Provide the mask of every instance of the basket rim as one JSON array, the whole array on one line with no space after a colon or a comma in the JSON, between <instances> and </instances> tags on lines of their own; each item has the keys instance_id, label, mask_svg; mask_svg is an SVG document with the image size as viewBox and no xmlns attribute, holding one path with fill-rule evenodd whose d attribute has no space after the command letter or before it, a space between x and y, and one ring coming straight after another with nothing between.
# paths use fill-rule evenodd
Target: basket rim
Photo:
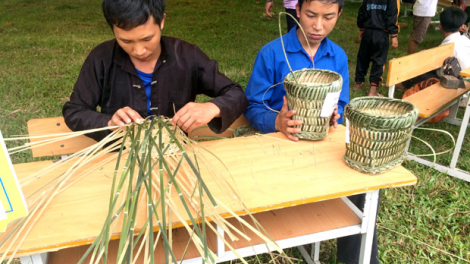
<instances>
[{"instance_id":1,"label":"basket rim","mask_svg":"<svg viewBox=\"0 0 470 264\"><path fill-rule=\"evenodd\" d=\"M334 82L336 82L340 80L342 81L342 75L337 72L325 69L307 68L302 68L304 69L299 69L288 73L284 78L283 82L288 82L298 84L295 80L296 79L292 77L294 73L298 72L311 71L320 71L328 73L335 75L340 78L330 83L324 84L317 84L320 85L329 85ZM288 77L292 79L291 80L287 80ZM300 83L299 85L303 84L304 83Z\"/></svg>"},{"instance_id":2,"label":"basket rim","mask_svg":"<svg viewBox=\"0 0 470 264\"><path fill-rule=\"evenodd\" d=\"M358 97L354 98L347 104L345 108L351 108L351 110L354 110L367 117L377 117L377 115L375 115L365 112L358 110L358 108L353 104L357 101L367 100L368 101L374 100L379 101L392 101L406 104L407 105L412 107L412 110L408 113L404 114L400 114L385 116L380 116L381 119L390 119L408 115L413 112L416 112L417 116L419 114L419 110L418 109L413 103L400 99L385 97L378 97L364 96L362 97Z\"/></svg>"}]
</instances>

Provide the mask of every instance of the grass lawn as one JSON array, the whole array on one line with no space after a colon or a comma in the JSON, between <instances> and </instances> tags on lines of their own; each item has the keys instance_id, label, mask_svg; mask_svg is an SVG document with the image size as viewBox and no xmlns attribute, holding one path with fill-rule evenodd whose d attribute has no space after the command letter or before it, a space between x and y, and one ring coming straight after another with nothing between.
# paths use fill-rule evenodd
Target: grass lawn
<instances>
[{"instance_id":1,"label":"grass lawn","mask_svg":"<svg viewBox=\"0 0 470 264\"><path fill-rule=\"evenodd\" d=\"M70 94L82 64L91 49L98 44L113 37L112 33L102 16L101 0L1 0L0 6L0 129L4 137L27 134L26 123L28 119L60 116L63 104ZM418 185L410 187L383 190L377 222L380 257L381 263L470 263L470 183L446 175L412 162L404 162L404 166L418 176ZM273 18L264 16L264 1L250 0L169 0L167 4L167 16L163 34L179 38L198 45L210 57L218 61L222 72L245 87L248 81L257 52L265 44L279 36L277 16ZM359 44L354 41L359 32L356 26L356 17L359 3L346 2L344 11L329 38L344 48L349 58L351 98L368 95L367 87L356 93L352 87L357 53ZM437 152L452 146L450 140L440 133L418 130L414 135L429 142ZM410 25L399 32L399 49L389 51L389 58L405 56L413 19L400 16L399 21ZM321 263L337 263L335 256L336 247L334 241L322 243ZM440 32L431 28L419 49L425 49L439 45L443 38ZM464 141L458 167L470 171L469 134ZM457 137L458 127L441 123L426 126L445 129ZM32 160L30 152L12 156L14 164ZM421 143L412 141L413 153L432 153ZM438 156L438 162L449 163L451 154ZM282 11L281 1L275 1L274 13ZM298 258L299 254L295 248L287 251L290 256ZM268 263L266 256L260 256L260 263ZM387 87L380 87L380 93L387 94ZM10 143L9 148L20 143ZM402 96L400 92L396 92L396 97ZM299 258L298 263L305 263ZM285 29L285 18L282 22Z\"/></svg>"}]
</instances>

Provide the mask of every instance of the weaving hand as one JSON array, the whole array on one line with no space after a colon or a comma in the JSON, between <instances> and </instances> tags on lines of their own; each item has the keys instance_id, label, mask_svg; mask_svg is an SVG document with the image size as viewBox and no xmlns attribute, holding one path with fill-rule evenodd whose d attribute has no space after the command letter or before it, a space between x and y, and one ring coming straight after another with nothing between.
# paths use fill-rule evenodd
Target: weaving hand
<instances>
[{"instance_id":1,"label":"weaving hand","mask_svg":"<svg viewBox=\"0 0 470 264\"><path fill-rule=\"evenodd\" d=\"M123 126L132 122L141 122L144 120L143 119L138 112L127 106L122 108L115 112L115 113L112 117L108 122L107 126Z\"/></svg>"},{"instance_id":2,"label":"weaving hand","mask_svg":"<svg viewBox=\"0 0 470 264\"><path fill-rule=\"evenodd\" d=\"M188 103L176 113L172 119L172 125L176 125L184 131L189 132L198 127L208 124L212 119L216 117L220 117L220 110L215 104L210 102L204 103L197 103L191 102Z\"/></svg>"},{"instance_id":3,"label":"weaving hand","mask_svg":"<svg viewBox=\"0 0 470 264\"><path fill-rule=\"evenodd\" d=\"M288 107L287 99L284 95L283 100L283 105L275 121L275 130L284 133L288 139L295 141L299 141L299 138L292 135L292 133L300 133L302 129L298 128L294 128L293 126L297 126L302 124L302 120L294 120L290 119L296 114L296 110L289 110Z\"/></svg>"}]
</instances>

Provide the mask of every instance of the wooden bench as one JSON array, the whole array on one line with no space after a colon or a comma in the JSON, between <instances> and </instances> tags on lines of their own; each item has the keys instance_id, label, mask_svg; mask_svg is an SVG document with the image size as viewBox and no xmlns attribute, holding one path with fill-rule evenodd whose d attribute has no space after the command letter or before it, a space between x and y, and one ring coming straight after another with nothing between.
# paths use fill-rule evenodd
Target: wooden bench
<instances>
[{"instance_id":1,"label":"wooden bench","mask_svg":"<svg viewBox=\"0 0 470 264\"><path fill-rule=\"evenodd\" d=\"M470 67L466 69L463 69L460 73L461 76L465 78L470 78Z\"/></svg>"},{"instance_id":2,"label":"wooden bench","mask_svg":"<svg viewBox=\"0 0 470 264\"><path fill-rule=\"evenodd\" d=\"M33 147L32 152L33 157L40 157L71 154L90 146L96 143L96 141L84 135L65 140L59 141L45 145ZM65 123L63 117L52 117L52 118L31 119L27 123L28 132L29 136L46 135L53 134L68 133L72 132ZM36 143L48 138L31 138L29 143Z\"/></svg>"},{"instance_id":3,"label":"wooden bench","mask_svg":"<svg viewBox=\"0 0 470 264\"><path fill-rule=\"evenodd\" d=\"M452 158L451 162L449 166L438 164L434 164L428 160L409 155L408 158L425 165L430 166L439 171L470 182L470 173L456 168L457 161L459 156L468 123L470 112L470 108L467 104L463 120L456 117L460 101L464 95L470 91L470 82L465 82L466 89L448 89L437 83L406 98L404 100L412 103L418 108L420 119L416 122L415 127L422 125L426 121L450 107L450 115L444 120L452 124L461 126ZM445 58L453 56L454 43L450 43L445 45L426 50L389 61L389 70L386 84L389 88L389 97L393 98L395 85L402 82L438 68L442 66Z\"/></svg>"},{"instance_id":4,"label":"wooden bench","mask_svg":"<svg viewBox=\"0 0 470 264\"><path fill-rule=\"evenodd\" d=\"M412 3L404 2L401 0L400 0L400 4L403 5L404 5L405 9L404 7L404 13L403 17L408 17L408 13L411 13L413 9L413 5Z\"/></svg>"},{"instance_id":5,"label":"wooden bench","mask_svg":"<svg viewBox=\"0 0 470 264\"><path fill-rule=\"evenodd\" d=\"M442 9L449 7L451 7L453 2L452 0L438 0L437 6L441 8Z\"/></svg>"}]
</instances>

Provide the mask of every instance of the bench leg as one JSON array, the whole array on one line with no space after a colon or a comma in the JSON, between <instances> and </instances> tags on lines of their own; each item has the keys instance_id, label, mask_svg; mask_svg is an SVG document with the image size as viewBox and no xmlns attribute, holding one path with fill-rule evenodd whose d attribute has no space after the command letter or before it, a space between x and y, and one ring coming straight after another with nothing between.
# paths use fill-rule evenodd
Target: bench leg
<instances>
[{"instance_id":1,"label":"bench leg","mask_svg":"<svg viewBox=\"0 0 470 264\"><path fill-rule=\"evenodd\" d=\"M411 9L410 5L405 5L404 12L404 16L403 16L404 18L408 17L408 12L410 12L411 14L412 8Z\"/></svg>"},{"instance_id":2,"label":"bench leg","mask_svg":"<svg viewBox=\"0 0 470 264\"><path fill-rule=\"evenodd\" d=\"M408 155L406 158L435 169L441 172L468 182L470 182L470 172L465 171L461 170L456 167L466 132L468 126L470 115L470 104L467 104L464 116L460 123L460 128L455 148L454 149L450 165L446 166L439 164L435 164L429 160L418 157ZM409 145L407 145L406 152L408 152ZM458 104L455 105L458 107Z\"/></svg>"},{"instance_id":3,"label":"bench leg","mask_svg":"<svg viewBox=\"0 0 470 264\"><path fill-rule=\"evenodd\" d=\"M453 169L455 169L460 152L463 142L467 128L469 119L470 117L470 104L467 104L464 116L461 124L460 129L455 148L453 154L450 166ZM457 106L458 108L458 104L456 104Z\"/></svg>"},{"instance_id":4,"label":"bench leg","mask_svg":"<svg viewBox=\"0 0 470 264\"><path fill-rule=\"evenodd\" d=\"M395 85L391 85L393 86L389 86L388 97L390 98L394 98L394 95Z\"/></svg>"},{"instance_id":5,"label":"bench leg","mask_svg":"<svg viewBox=\"0 0 470 264\"><path fill-rule=\"evenodd\" d=\"M459 126L461 125L463 120L458 118L457 119L457 114L460 107L459 106L460 101L464 98L462 96L455 104L450 107L450 111L449 116L444 119L444 121L450 124ZM466 106L467 107L468 105L468 101Z\"/></svg>"}]
</instances>

